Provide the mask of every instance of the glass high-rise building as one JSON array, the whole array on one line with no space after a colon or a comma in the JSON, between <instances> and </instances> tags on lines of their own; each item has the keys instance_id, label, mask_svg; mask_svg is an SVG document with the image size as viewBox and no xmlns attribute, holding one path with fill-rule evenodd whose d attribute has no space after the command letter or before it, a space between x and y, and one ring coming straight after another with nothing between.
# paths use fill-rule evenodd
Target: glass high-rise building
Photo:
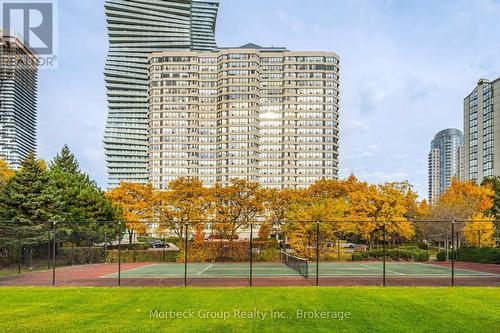
<instances>
[{"instance_id":1,"label":"glass high-rise building","mask_svg":"<svg viewBox=\"0 0 500 333\"><path fill-rule=\"evenodd\" d=\"M259 182L266 188L303 188L321 179L336 179L338 172L339 104L339 56L332 52L296 52L274 47L266 48L251 44L237 48L229 48L211 52L158 52L151 55L149 71L149 180L157 189L165 189L169 182L179 177L195 176L209 186L216 183L227 184L231 178L243 178Z\"/></svg>"},{"instance_id":2,"label":"glass high-rise building","mask_svg":"<svg viewBox=\"0 0 500 333\"><path fill-rule=\"evenodd\" d=\"M105 6L109 38L109 49L105 71L108 105L108 119L104 139L104 143L108 173L108 188L117 187L121 181L144 183L148 181L147 137L148 115L148 58L152 52L182 50L212 50L216 48L215 37L215 26L218 9L218 0L105 0Z\"/></svg>"},{"instance_id":3,"label":"glass high-rise building","mask_svg":"<svg viewBox=\"0 0 500 333\"><path fill-rule=\"evenodd\" d=\"M38 60L19 38L7 35L0 30L0 151L0 155L13 169L19 169L22 161L26 158L29 153L36 153L37 123L37 97L38 75Z\"/></svg>"},{"instance_id":4,"label":"glass high-rise building","mask_svg":"<svg viewBox=\"0 0 500 333\"><path fill-rule=\"evenodd\" d=\"M462 178L463 167L462 158L463 135L460 130L451 128L443 130L437 133L431 143L431 149L429 155L429 202L434 203L440 195L451 185L451 181L453 177L460 179Z\"/></svg>"},{"instance_id":5,"label":"glass high-rise building","mask_svg":"<svg viewBox=\"0 0 500 333\"><path fill-rule=\"evenodd\" d=\"M481 183L484 178L492 176L500 176L500 77L495 80L491 81L484 79L479 80L474 90L464 100L464 158L465 178L471 180Z\"/></svg>"}]
</instances>

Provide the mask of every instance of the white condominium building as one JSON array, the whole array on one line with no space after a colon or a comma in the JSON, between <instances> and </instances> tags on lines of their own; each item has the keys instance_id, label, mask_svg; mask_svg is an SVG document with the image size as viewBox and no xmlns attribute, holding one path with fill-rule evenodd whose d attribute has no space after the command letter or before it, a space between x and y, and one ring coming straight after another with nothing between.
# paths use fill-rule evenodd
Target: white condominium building
<instances>
[{"instance_id":1,"label":"white condominium building","mask_svg":"<svg viewBox=\"0 0 500 333\"><path fill-rule=\"evenodd\" d=\"M105 6L109 39L109 50L104 73L107 91L108 107L108 115L104 143L108 173L108 188L118 187L121 181L144 183L148 182L147 137L148 114L147 95L148 73L148 56L155 51L182 50L212 50L216 48L215 37L215 27L219 4L217 0L105 0Z\"/></svg>"},{"instance_id":2,"label":"white condominium building","mask_svg":"<svg viewBox=\"0 0 500 333\"><path fill-rule=\"evenodd\" d=\"M264 48L250 43L239 48L229 48L211 52L178 51L153 53L149 60L149 109L148 144L149 180L157 189L165 189L169 182L179 177L197 177L210 187L216 183L227 184L231 178L243 178L259 182L266 188L303 188L320 179L336 179L338 172L339 104L339 56L332 52L295 52L280 48Z\"/></svg>"}]
</instances>

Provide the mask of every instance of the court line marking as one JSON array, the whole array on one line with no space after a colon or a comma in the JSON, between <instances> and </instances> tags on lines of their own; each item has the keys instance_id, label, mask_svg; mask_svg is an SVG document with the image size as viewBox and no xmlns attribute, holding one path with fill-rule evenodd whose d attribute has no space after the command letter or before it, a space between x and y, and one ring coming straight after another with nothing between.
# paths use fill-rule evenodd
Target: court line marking
<instances>
[{"instance_id":1,"label":"court line marking","mask_svg":"<svg viewBox=\"0 0 500 333\"><path fill-rule=\"evenodd\" d=\"M379 271L384 271L384 270L385 269L371 266L364 264L360 264L362 263L358 264L363 267L366 267L372 269L381 270ZM398 275L406 275L405 273L395 272L397 271L388 270L386 269L385 271L391 273Z\"/></svg>"},{"instance_id":2,"label":"court line marking","mask_svg":"<svg viewBox=\"0 0 500 333\"><path fill-rule=\"evenodd\" d=\"M206 267L206 268L201 271L195 274L197 275L201 275L201 274L209 269L214 266L214 264L210 264L210 265Z\"/></svg>"},{"instance_id":3,"label":"court line marking","mask_svg":"<svg viewBox=\"0 0 500 333\"><path fill-rule=\"evenodd\" d=\"M471 269L455 268L455 271L461 271L473 273L486 274L491 274L496 276L500 276L499 274L488 272L484 272ZM451 267L442 266L431 263L427 264L423 263L414 263L416 264L424 266L428 266L441 268L446 269L451 272Z\"/></svg>"},{"instance_id":4,"label":"court line marking","mask_svg":"<svg viewBox=\"0 0 500 333\"><path fill-rule=\"evenodd\" d=\"M159 264L147 264L142 266L141 266L124 270L121 270L121 274L123 274L125 272L133 271L142 269L146 267L155 266ZM99 276L99 278L104 278L110 275L118 275L118 272L116 272L112 273L106 274L102 276ZM117 263L116 263L117 265L119 264ZM123 265L123 262L122 263Z\"/></svg>"}]
</instances>

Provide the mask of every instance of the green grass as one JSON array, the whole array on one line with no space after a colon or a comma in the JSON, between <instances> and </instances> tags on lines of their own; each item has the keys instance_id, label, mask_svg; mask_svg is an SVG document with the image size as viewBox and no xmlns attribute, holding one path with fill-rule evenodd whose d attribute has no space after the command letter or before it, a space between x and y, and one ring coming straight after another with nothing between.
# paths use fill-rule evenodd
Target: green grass
<instances>
[{"instance_id":1,"label":"green grass","mask_svg":"<svg viewBox=\"0 0 500 333\"><path fill-rule=\"evenodd\" d=\"M216 289L186 288L0 288L0 332L208 332L366 332L498 332L500 300L498 288L389 288L367 287L338 287L332 288L294 287L290 288L226 288ZM296 310L342 312L349 312L352 318L343 320L327 319L297 319ZM273 310L286 313L285 319L242 319L234 317L234 310L249 311L255 309L268 313ZM169 311L193 311L195 319L150 319L150 310ZM199 310L229 313L230 319L203 319L197 314Z\"/></svg>"}]
</instances>

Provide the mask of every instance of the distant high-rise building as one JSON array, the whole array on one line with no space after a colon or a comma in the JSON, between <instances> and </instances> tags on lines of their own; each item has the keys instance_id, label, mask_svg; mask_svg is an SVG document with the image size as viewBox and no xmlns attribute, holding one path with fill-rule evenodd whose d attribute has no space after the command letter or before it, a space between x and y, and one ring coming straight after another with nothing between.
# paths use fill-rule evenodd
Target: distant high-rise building
<instances>
[{"instance_id":1,"label":"distant high-rise building","mask_svg":"<svg viewBox=\"0 0 500 333\"><path fill-rule=\"evenodd\" d=\"M471 94L464 99L464 175L465 179L472 180L480 184L485 177L494 176L500 176L500 77L495 80L491 81L484 79L479 80L476 87Z\"/></svg>"},{"instance_id":2,"label":"distant high-rise building","mask_svg":"<svg viewBox=\"0 0 500 333\"><path fill-rule=\"evenodd\" d=\"M431 143L431 150L429 154L429 202L434 203L442 192L443 193L451 184L451 179L454 177L461 179L462 158L462 154L463 136L461 131L457 129L446 129L437 133Z\"/></svg>"},{"instance_id":3,"label":"distant high-rise building","mask_svg":"<svg viewBox=\"0 0 500 333\"><path fill-rule=\"evenodd\" d=\"M259 182L266 188L298 188L305 187L321 179L336 179L338 172L339 104L339 57L334 52L296 52L274 47L266 48L253 44L248 44L239 48L229 48L211 52L155 52L150 59L149 76L149 140L150 182L158 189L165 189L169 182L179 177L195 176L208 185L227 184L231 178L243 178Z\"/></svg>"},{"instance_id":4,"label":"distant high-rise building","mask_svg":"<svg viewBox=\"0 0 500 333\"><path fill-rule=\"evenodd\" d=\"M219 0L105 0L109 39L109 49L105 71L105 77L108 101L108 117L104 140L108 174L108 187L112 188L118 186L121 181L144 183L148 181L147 139L148 111L148 56L154 51L187 50L212 50L216 48L215 37L215 26Z\"/></svg>"},{"instance_id":5,"label":"distant high-rise building","mask_svg":"<svg viewBox=\"0 0 500 333\"><path fill-rule=\"evenodd\" d=\"M30 152L36 153L37 107L38 61L31 51L16 37L6 35L0 30L0 145L0 155L14 169L20 168L22 162Z\"/></svg>"}]
</instances>

